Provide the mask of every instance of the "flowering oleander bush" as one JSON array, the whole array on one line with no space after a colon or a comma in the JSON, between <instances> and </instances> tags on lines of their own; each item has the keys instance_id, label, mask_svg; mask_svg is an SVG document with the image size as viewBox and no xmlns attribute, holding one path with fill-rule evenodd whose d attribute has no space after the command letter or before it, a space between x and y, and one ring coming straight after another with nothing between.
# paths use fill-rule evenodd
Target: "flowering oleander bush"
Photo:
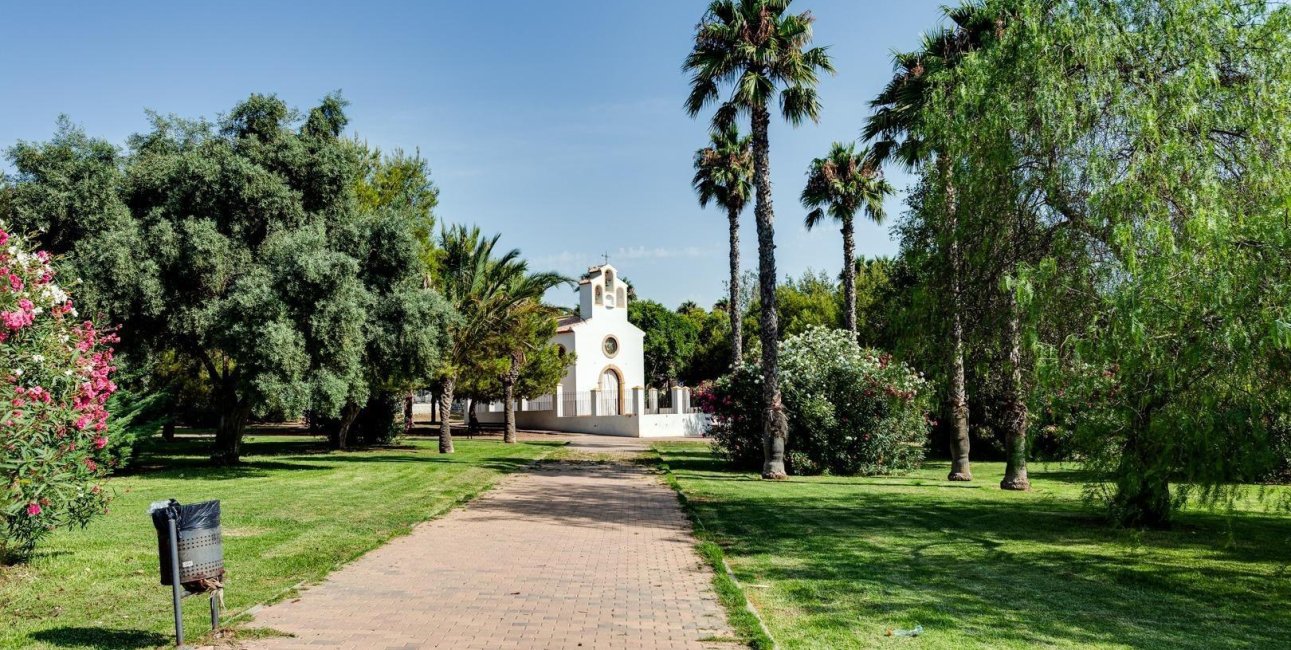
<instances>
[{"instance_id":1,"label":"flowering oleander bush","mask_svg":"<svg viewBox=\"0 0 1291 650\"><path fill-rule=\"evenodd\" d=\"M932 393L928 382L904 364L894 362L888 354L861 348L846 331L815 328L782 342L780 358L781 387L790 429L787 447L789 471L799 474L883 474L914 469L923 461L930 425L928 414ZM761 379L759 364L749 362L698 392L695 403L715 417L711 432L719 448L736 466L758 470L762 464Z\"/></svg>"},{"instance_id":2,"label":"flowering oleander bush","mask_svg":"<svg viewBox=\"0 0 1291 650\"><path fill-rule=\"evenodd\" d=\"M0 524L0 554L21 557L29 552L43 534L58 527L85 524L92 516L105 510L107 497L100 483L108 469L104 454L108 445L106 401L116 388L111 379L114 335L100 331L91 322L80 320L69 296L54 282L54 273L47 254L29 252L25 241L0 229L0 406Z\"/></svg>"}]
</instances>

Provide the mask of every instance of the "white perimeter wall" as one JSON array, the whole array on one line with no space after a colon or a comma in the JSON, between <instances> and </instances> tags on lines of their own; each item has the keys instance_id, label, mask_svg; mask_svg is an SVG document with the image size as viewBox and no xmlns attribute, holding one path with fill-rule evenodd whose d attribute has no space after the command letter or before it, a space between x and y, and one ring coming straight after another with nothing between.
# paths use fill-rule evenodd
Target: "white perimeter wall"
<instances>
[{"instance_id":1,"label":"white perimeter wall","mask_svg":"<svg viewBox=\"0 0 1291 650\"><path fill-rule=\"evenodd\" d=\"M646 438L655 437L702 436L708 429L708 415L701 413L679 414L651 414L645 415L556 417L554 411L515 411L517 428ZM480 422L499 423L504 421L504 411L490 412L481 409L476 412Z\"/></svg>"}]
</instances>

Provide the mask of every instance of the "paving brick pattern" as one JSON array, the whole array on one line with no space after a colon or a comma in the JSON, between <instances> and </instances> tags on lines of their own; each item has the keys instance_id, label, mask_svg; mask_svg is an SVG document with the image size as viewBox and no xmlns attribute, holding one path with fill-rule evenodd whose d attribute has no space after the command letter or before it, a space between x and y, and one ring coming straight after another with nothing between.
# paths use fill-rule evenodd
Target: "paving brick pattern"
<instances>
[{"instance_id":1,"label":"paving brick pattern","mask_svg":"<svg viewBox=\"0 0 1291 650\"><path fill-rule=\"evenodd\" d=\"M248 647L274 649L301 648L593 648L674 649L735 648L736 644L714 640L732 636L711 585L711 571L695 553L690 529L671 491L641 468L627 464L551 463L505 479L500 486L461 509L428 523L353 562L294 599L260 610L253 623L295 635L252 642Z\"/></svg>"}]
</instances>

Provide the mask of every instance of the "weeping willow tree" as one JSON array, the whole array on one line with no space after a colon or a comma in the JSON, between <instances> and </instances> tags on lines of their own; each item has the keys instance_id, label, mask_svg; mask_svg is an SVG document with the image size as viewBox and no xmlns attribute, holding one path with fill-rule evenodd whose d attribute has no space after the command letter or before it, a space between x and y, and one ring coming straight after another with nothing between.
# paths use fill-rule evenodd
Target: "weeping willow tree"
<instances>
[{"instance_id":1,"label":"weeping willow tree","mask_svg":"<svg viewBox=\"0 0 1291 650\"><path fill-rule=\"evenodd\" d=\"M1278 4L1222 0L999 0L983 5L996 22L994 41L967 56L929 108L937 119L924 119L954 162L960 226L979 233L980 250L964 258L978 276L996 280L1004 315L998 332L1005 359L999 370L1020 405L1009 432L1010 471L1026 458L1025 430L1038 414L1064 425L1094 476L1089 493L1104 500L1116 520L1128 525L1163 525L1189 497L1217 505L1236 496L1236 484L1271 453L1270 432L1291 404L1291 105L1291 11Z\"/></svg>"}]
</instances>

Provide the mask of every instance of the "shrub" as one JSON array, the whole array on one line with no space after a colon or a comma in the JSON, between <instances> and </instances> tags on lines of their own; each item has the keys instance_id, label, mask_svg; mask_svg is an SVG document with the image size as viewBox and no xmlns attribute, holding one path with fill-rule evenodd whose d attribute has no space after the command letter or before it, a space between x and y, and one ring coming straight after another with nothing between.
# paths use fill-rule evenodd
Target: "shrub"
<instances>
[{"instance_id":1,"label":"shrub","mask_svg":"<svg viewBox=\"0 0 1291 650\"><path fill-rule=\"evenodd\" d=\"M714 438L717 450L735 466L742 469L760 470L763 458L761 403L761 387L757 364L746 362L734 368L732 372L712 382L706 382L692 392L692 404L711 416L709 435Z\"/></svg>"},{"instance_id":2,"label":"shrub","mask_svg":"<svg viewBox=\"0 0 1291 650\"><path fill-rule=\"evenodd\" d=\"M786 454L790 471L800 474L883 474L915 469L924 457L930 425L927 417L931 394L928 383L906 365L894 362L888 354L860 347L848 332L817 327L781 342L781 387L790 428ZM700 392L696 404L715 417L711 432L720 451L737 466L750 470L762 467L761 374L757 363L746 363Z\"/></svg>"},{"instance_id":3,"label":"shrub","mask_svg":"<svg viewBox=\"0 0 1291 650\"><path fill-rule=\"evenodd\" d=\"M0 230L0 397L5 407L0 412L0 514L4 525L0 535L0 551L10 558L27 555L42 535L61 526L83 525L106 507L106 495L99 482L108 470L107 401L116 388L111 379L114 335L99 332L90 321L77 321L77 312L67 294L53 282L54 273L45 252L30 253L21 239Z\"/></svg>"},{"instance_id":4,"label":"shrub","mask_svg":"<svg viewBox=\"0 0 1291 650\"><path fill-rule=\"evenodd\" d=\"M111 416L106 435L109 443L104 447L100 462L105 462L109 470L116 471L129 467L135 460L140 447L145 440L159 432L169 416L169 409L174 396L164 390L150 391L141 388L114 392L106 404Z\"/></svg>"}]
</instances>

